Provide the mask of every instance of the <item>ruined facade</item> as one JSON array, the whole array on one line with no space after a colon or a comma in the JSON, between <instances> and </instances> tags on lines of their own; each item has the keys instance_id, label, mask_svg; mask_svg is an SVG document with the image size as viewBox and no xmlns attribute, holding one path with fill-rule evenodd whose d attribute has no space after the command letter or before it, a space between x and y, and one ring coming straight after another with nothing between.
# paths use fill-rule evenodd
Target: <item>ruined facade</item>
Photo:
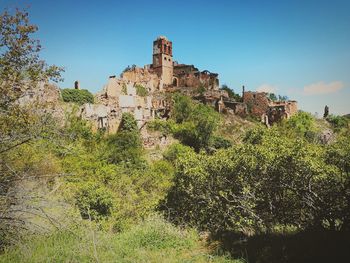
<instances>
[{"instance_id":1,"label":"ruined facade","mask_svg":"<svg viewBox=\"0 0 350 263\"><path fill-rule=\"evenodd\" d=\"M247 106L248 111L251 115L261 119L268 126L282 119L288 118L298 112L297 102L292 100L284 101L273 101L268 97L268 93L264 92L260 92L244 91L243 87L243 101Z\"/></svg>"}]
</instances>

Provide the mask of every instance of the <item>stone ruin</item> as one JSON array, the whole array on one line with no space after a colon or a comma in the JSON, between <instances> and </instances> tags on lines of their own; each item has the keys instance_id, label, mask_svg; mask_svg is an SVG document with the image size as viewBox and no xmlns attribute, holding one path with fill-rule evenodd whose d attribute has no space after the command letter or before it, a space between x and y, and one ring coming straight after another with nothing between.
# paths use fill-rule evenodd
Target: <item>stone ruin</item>
<instances>
[{"instance_id":1,"label":"stone ruin","mask_svg":"<svg viewBox=\"0 0 350 263\"><path fill-rule=\"evenodd\" d=\"M134 65L125 69L118 77L114 75L109 77L107 82L102 91L95 94L95 103L81 105L79 113L81 117L90 121L95 130L101 129L113 134L118 130L123 112L128 112L134 115L142 134L146 134L144 127L147 122L155 118L168 118L171 113L172 100L168 93L180 92L191 97L196 100L212 107L221 113L238 115L244 117L249 114L261 119L268 126L277 121L289 117L297 112L297 101L273 101L267 97L268 93L245 91L243 86L242 101L234 101L225 90L220 90L218 75L207 70L201 71L193 65L181 64L173 60L173 52L172 42L162 36L153 41L153 58L152 63L141 68ZM38 84L38 89L25 89L24 96L18 101L25 104L37 102L45 103L54 115L64 116L64 108L60 106L60 91L57 86L44 82ZM80 89L79 81L75 81L74 88ZM148 138L148 142L154 140Z\"/></svg>"},{"instance_id":2,"label":"stone ruin","mask_svg":"<svg viewBox=\"0 0 350 263\"><path fill-rule=\"evenodd\" d=\"M287 118L297 112L297 105L296 101L285 101L273 102L267 97L267 93L259 92L246 92L243 90L243 101L236 101L230 97L226 91L219 89L219 81L217 73L213 73L207 70L201 71L193 65L181 64L173 60L173 51L172 42L162 35L153 42L153 56L152 63L141 68L136 66L128 67L121 73L120 77L110 76L102 91L96 94L96 104L84 104L81 109L81 116L91 121L96 129L104 129L109 132L116 132L120 122L122 113L126 112L133 113L140 129L149 121L156 117L163 118L168 118L170 114L171 104L169 93L178 92L191 96L194 99L211 106L219 112L238 115L243 117L249 114L260 118L268 125L283 118ZM77 89L77 82L75 86Z\"/></svg>"},{"instance_id":3,"label":"stone ruin","mask_svg":"<svg viewBox=\"0 0 350 263\"><path fill-rule=\"evenodd\" d=\"M268 93L264 92L259 92L245 91L243 86L243 91L242 95L243 101L247 106L247 109L250 115L255 116L253 117L261 118L261 121L267 125L268 127L272 124L286 118L290 117L298 112L297 102L293 100L281 101L273 101L268 97Z\"/></svg>"}]
</instances>

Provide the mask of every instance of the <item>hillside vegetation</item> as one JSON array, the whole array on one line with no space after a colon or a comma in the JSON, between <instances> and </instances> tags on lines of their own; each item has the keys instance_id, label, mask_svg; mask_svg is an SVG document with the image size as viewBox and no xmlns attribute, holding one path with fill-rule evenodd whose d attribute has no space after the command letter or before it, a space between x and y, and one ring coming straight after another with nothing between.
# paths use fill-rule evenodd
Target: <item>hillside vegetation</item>
<instances>
[{"instance_id":1,"label":"hillside vegetation","mask_svg":"<svg viewBox=\"0 0 350 263\"><path fill-rule=\"evenodd\" d=\"M157 160L150 161L143 147L140 132L132 113L123 113L120 127L114 135L103 131L93 132L89 123L79 118L75 112L68 112L58 120L46 110L45 105L21 105L17 102L24 92L15 88L31 82L33 88L39 80L59 80L61 69L55 66L49 66L39 59L40 46L30 37L37 29L28 22L28 14L18 11L14 14L4 13L1 17L1 46L7 47L1 54L2 63L8 66L0 68L1 86L0 109L0 262L341 262L350 257L347 246L350 241L350 136L349 118L334 116L318 121L310 113L301 112L268 128L256 122L218 113L213 108L194 101L188 97L177 93L172 95L173 107L169 120L157 119L147 124L147 128L175 138L176 142L165 149Z\"/></svg>"}]
</instances>

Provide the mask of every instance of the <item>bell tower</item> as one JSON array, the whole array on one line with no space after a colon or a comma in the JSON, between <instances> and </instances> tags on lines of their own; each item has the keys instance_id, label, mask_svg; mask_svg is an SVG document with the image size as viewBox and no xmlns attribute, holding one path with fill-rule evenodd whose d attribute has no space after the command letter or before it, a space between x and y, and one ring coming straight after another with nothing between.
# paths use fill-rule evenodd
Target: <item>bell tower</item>
<instances>
[{"instance_id":1,"label":"bell tower","mask_svg":"<svg viewBox=\"0 0 350 263\"><path fill-rule=\"evenodd\" d=\"M172 46L172 42L168 40L165 36L159 36L153 43L153 61L152 68L157 72L158 76L162 78L163 84L167 85L171 85L173 80L173 67Z\"/></svg>"}]
</instances>

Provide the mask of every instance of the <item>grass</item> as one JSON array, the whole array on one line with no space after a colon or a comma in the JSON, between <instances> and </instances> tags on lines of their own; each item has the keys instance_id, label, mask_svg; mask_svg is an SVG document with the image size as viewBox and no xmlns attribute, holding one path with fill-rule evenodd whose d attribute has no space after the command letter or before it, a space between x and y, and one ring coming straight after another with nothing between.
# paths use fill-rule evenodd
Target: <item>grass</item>
<instances>
[{"instance_id":1,"label":"grass","mask_svg":"<svg viewBox=\"0 0 350 263\"><path fill-rule=\"evenodd\" d=\"M217 262L215 263L234 262L239 263L239 260L232 260L225 256L212 255L209 250L200 239L197 233L192 230L182 230L166 222L158 217L152 217L124 232L117 234L106 233L101 231L93 231L88 227L80 227L74 230L57 231L49 235L43 236L30 237L27 241L13 248L6 250L0 257L0 262L31 262L35 263L46 262L119 262L123 263L130 262L136 263L141 262Z\"/></svg>"}]
</instances>

